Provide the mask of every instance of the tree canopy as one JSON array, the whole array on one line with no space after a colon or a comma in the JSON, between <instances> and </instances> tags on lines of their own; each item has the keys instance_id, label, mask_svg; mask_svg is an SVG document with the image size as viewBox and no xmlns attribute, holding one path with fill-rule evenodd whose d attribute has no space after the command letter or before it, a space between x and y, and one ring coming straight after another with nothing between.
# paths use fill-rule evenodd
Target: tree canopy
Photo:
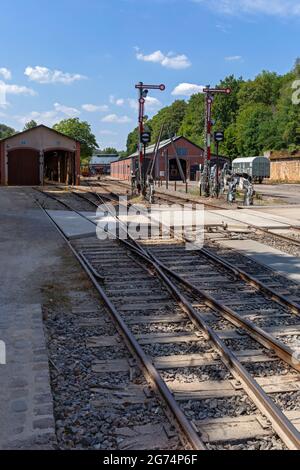
<instances>
[{"instance_id":1,"label":"tree canopy","mask_svg":"<svg viewBox=\"0 0 300 470\"><path fill-rule=\"evenodd\" d=\"M4 124L0 124L0 139L4 139L13 135L16 134L16 131L12 128Z\"/></svg>"},{"instance_id":2,"label":"tree canopy","mask_svg":"<svg viewBox=\"0 0 300 470\"><path fill-rule=\"evenodd\" d=\"M82 163L87 163L90 159L93 154L94 150L98 148L98 145L95 137L91 130L91 127L89 123L85 121L80 121L79 118L72 118L63 120L53 126L54 129L72 138L78 140L81 144L81 159Z\"/></svg>"},{"instance_id":3,"label":"tree canopy","mask_svg":"<svg viewBox=\"0 0 300 470\"><path fill-rule=\"evenodd\" d=\"M252 80L245 81L242 77L237 78L231 75L221 80L216 87L230 87L233 92L229 95L216 95L214 99L213 110L214 131L223 130L225 134L225 141L220 144L220 152L232 158L240 156L254 156L262 154L265 150L287 150L292 151L300 148L300 104L293 103L292 97L294 92L293 85L296 80L300 80L300 59L297 59L293 69L285 75L279 75L273 72L263 71ZM171 105L160 110L152 119L147 122L152 133L152 143L156 141L161 126L164 121L170 129L171 133L183 135L199 145L204 146L204 130L205 126L204 111L204 95L199 93L192 96L188 102L177 100ZM127 154L133 153L137 149L138 135L137 128L129 134L127 142ZM164 133L163 138L169 137Z\"/></svg>"},{"instance_id":4,"label":"tree canopy","mask_svg":"<svg viewBox=\"0 0 300 470\"><path fill-rule=\"evenodd\" d=\"M119 153L116 148L112 147L108 147L96 152L100 155L118 155Z\"/></svg>"},{"instance_id":5,"label":"tree canopy","mask_svg":"<svg viewBox=\"0 0 300 470\"><path fill-rule=\"evenodd\" d=\"M37 122L34 120L30 120L30 121L26 123L23 130L25 131L36 127L38 126Z\"/></svg>"}]
</instances>

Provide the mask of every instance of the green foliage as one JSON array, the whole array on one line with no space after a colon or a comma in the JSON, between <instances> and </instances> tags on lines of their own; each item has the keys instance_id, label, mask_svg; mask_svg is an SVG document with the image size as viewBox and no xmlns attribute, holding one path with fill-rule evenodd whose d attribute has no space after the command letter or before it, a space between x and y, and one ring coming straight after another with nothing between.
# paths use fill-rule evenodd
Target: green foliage
<instances>
[{"instance_id":1,"label":"green foliage","mask_svg":"<svg viewBox=\"0 0 300 470\"><path fill-rule=\"evenodd\" d=\"M231 75L220 82L217 86L219 88L225 88L230 87L232 91L230 95L216 95L214 99L213 108L213 112L216 123L216 128L225 129L236 122L237 117L239 110L239 101L238 97L241 89L245 82L244 82L242 78L236 78L232 75Z\"/></svg>"},{"instance_id":2,"label":"green foliage","mask_svg":"<svg viewBox=\"0 0 300 470\"><path fill-rule=\"evenodd\" d=\"M256 156L261 154L265 147L265 138L268 133L268 129L272 122L273 116L271 108L261 103L256 104L250 104L246 107L244 107L238 116L236 124L236 142L239 155Z\"/></svg>"},{"instance_id":3,"label":"green foliage","mask_svg":"<svg viewBox=\"0 0 300 470\"><path fill-rule=\"evenodd\" d=\"M80 121L79 118L72 118L70 119L63 120L53 126L54 129L72 138L78 140L81 144L81 161L83 164L88 163L94 151L98 146L96 138L92 132L91 127L89 123L85 121Z\"/></svg>"},{"instance_id":4,"label":"green foliage","mask_svg":"<svg viewBox=\"0 0 300 470\"><path fill-rule=\"evenodd\" d=\"M0 124L0 140L3 139L4 139L13 135L16 134L16 131L12 128L4 124Z\"/></svg>"},{"instance_id":5,"label":"green foliage","mask_svg":"<svg viewBox=\"0 0 300 470\"><path fill-rule=\"evenodd\" d=\"M213 108L214 131L222 129L225 133L225 141L220 144L220 153L233 159L239 156L253 156L261 154L266 150L288 150L292 151L300 149L300 104L292 103L292 96L295 90L291 87L296 80L300 80L300 61L298 57L292 70L288 73L282 76L272 72L264 71L252 80L245 81L232 75L225 78L218 83L217 87L230 87L233 92L229 95L216 95L214 99ZM181 134L200 146L204 146L204 130L205 126L204 111L204 94L194 94L188 102L177 100L171 105L160 110L148 123L152 133L152 144L157 140L162 123L166 122L169 126L172 134ZM135 152L137 148L138 136L138 128L128 135L127 148L128 154ZM164 132L162 139L168 138L168 133Z\"/></svg>"},{"instance_id":6,"label":"green foliage","mask_svg":"<svg viewBox=\"0 0 300 470\"><path fill-rule=\"evenodd\" d=\"M242 108L255 103L260 104L264 104L267 106L271 106L275 105L280 96L280 92L281 88L282 78L275 73L264 71L253 80L250 80L242 84L240 90L238 94L238 99L239 107Z\"/></svg>"},{"instance_id":7,"label":"green foliage","mask_svg":"<svg viewBox=\"0 0 300 470\"><path fill-rule=\"evenodd\" d=\"M193 142L199 145L204 146L204 128L205 124L204 105L204 94L194 94L190 99L187 105L186 111L179 130L179 134L189 139Z\"/></svg>"},{"instance_id":8,"label":"green foliage","mask_svg":"<svg viewBox=\"0 0 300 470\"><path fill-rule=\"evenodd\" d=\"M114 148L112 147L108 147L100 151L98 151L96 152L100 155L118 155L118 151Z\"/></svg>"},{"instance_id":9,"label":"green foliage","mask_svg":"<svg viewBox=\"0 0 300 470\"><path fill-rule=\"evenodd\" d=\"M183 100L177 100L170 106L166 107L161 110L151 119L147 121L147 126L151 134L151 143L155 143L159 136L162 124L165 124L164 131L162 135L162 140L169 138L169 133L173 136L178 135L180 127L184 118L186 111L187 107L187 103ZM136 152L138 147L139 133L137 127L128 135L127 144L127 154L130 155Z\"/></svg>"},{"instance_id":10,"label":"green foliage","mask_svg":"<svg viewBox=\"0 0 300 470\"><path fill-rule=\"evenodd\" d=\"M185 115L187 107L187 103L183 100L177 100L170 106L166 107L161 110L149 121L147 123L152 131L152 143L156 142L159 136L160 130L163 123L165 123L165 127L162 136L162 140L169 138L169 133L173 136L178 135L180 127Z\"/></svg>"},{"instance_id":11,"label":"green foliage","mask_svg":"<svg viewBox=\"0 0 300 470\"><path fill-rule=\"evenodd\" d=\"M129 134L127 140L127 156L128 156L136 152L138 148L139 133L138 128L136 128L130 133Z\"/></svg>"},{"instance_id":12,"label":"green foliage","mask_svg":"<svg viewBox=\"0 0 300 470\"><path fill-rule=\"evenodd\" d=\"M38 126L37 122L34 120L30 120L32 121L27 122L24 127L23 131L24 131L34 128Z\"/></svg>"}]
</instances>

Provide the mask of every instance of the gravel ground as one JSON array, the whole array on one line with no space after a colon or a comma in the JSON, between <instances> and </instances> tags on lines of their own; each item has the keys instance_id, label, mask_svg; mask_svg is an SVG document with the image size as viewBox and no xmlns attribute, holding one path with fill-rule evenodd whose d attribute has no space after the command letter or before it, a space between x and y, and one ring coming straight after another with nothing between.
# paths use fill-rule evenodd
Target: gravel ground
<instances>
[{"instance_id":1,"label":"gravel ground","mask_svg":"<svg viewBox=\"0 0 300 470\"><path fill-rule=\"evenodd\" d=\"M181 403L181 406L186 415L191 419L196 420L204 420L210 418L235 417L249 415L249 416L257 412L255 405L251 402L247 396L238 396L222 398L206 399L200 401L196 400L191 400Z\"/></svg>"},{"instance_id":2,"label":"gravel ground","mask_svg":"<svg viewBox=\"0 0 300 470\"><path fill-rule=\"evenodd\" d=\"M139 385L143 388L147 385L143 377L137 370L131 381L129 373L112 373L96 374L91 371L91 365L95 360L100 359L131 358L121 342L118 348L105 347L93 349L86 347L86 340L92 336L103 335L117 335L116 331L85 276L81 273L73 259L70 255L66 255L62 267L62 271L56 274L57 283L45 288L43 309L51 366L51 384L54 397L54 409L58 442L59 449L97 449L114 450L122 446L123 441L118 434L120 427L149 424L163 423L167 421L163 410L154 396L145 403L128 405L116 404L99 408L94 406L93 401L97 399L103 399L103 395L91 391L92 387L104 387L113 388L117 386L124 388L130 384ZM102 326L81 327L79 322L98 316L107 322ZM80 306L84 308L93 308L95 312L80 314L73 311L76 307L76 312ZM169 444L172 449L183 449L178 440Z\"/></svg>"},{"instance_id":3,"label":"gravel ground","mask_svg":"<svg viewBox=\"0 0 300 470\"><path fill-rule=\"evenodd\" d=\"M225 366L221 362L212 366L194 367L190 368L170 369L161 371L161 375L165 380L170 381L177 381L185 383L189 383L197 381L214 380L228 380L232 378L231 374Z\"/></svg>"},{"instance_id":4,"label":"gravel ground","mask_svg":"<svg viewBox=\"0 0 300 470\"><path fill-rule=\"evenodd\" d=\"M101 326L80 328L77 321L86 318L95 318L95 313L91 312L81 316L72 314L72 307L94 303L102 317L106 317L105 311L87 290L83 290L81 283L72 283L69 288L74 293L66 302L66 309L62 311L62 304L50 304L45 309L46 325L52 364L52 385L55 392L55 410L59 443L60 448L117 449L122 443L117 436L117 430L124 425L155 424L162 422L165 418L163 411L155 398L151 398L147 403L123 406L122 403L96 408L92 400L102 397L91 391L91 387L111 387L128 385L130 380L129 374L119 373L96 374L91 371L92 364L98 359L121 359L131 357L121 343L117 347L86 348L86 341L90 336L104 335L117 335L107 316L107 323ZM257 411L253 403L245 396L232 397L203 400L194 400L181 403L182 408L189 418L200 420L210 417L237 416L251 415ZM220 380L232 377L221 363L210 367L188 368L162 371L161 375L168 380L177 380L189 382L200 380ZM215 351L207 340L200 339L196 342L172 344L152 344L143 346L144 352L153 357L184 354L196 354ZM155 324L146 326L136 325L132 327L134 331L139 333L188 332L194 332L193 324L186 324L183 329L182 324ZM289 373L290 368L279 361L261 364L246 364L254 375L266 376L276 373ZM122 314L124 319L137 315L178 313L182 311L173 302L159 309L143 311L138 310ZM227 344L236 351L243 349L257 349L257 343L246 337L238 340L226 340ZM279 394L276 398L288 408L293 400L299 398L293 394ZM272 437L259 441L262 448L278 448L280 442ZM146 386L146 381L136 369L130 383ZM110 271L108 265L102 265L108 280L116 276L116 266ZM214 316L214 325L218 325L221 329L230 324L222 319L218 320ZM132 276L128 270L128 285L136 288L137 284ZM158 284L150 287L151 292L162 292L162 287ZM229 300L237 286L225 292ZM253 311L253 305L243 308L243 313ZM83 210L83 201L78 199L77 209ZM249 441L244 448L248 446L258 445L256 441ZM122 305L122 299L116 297L117 305ZM262 306L270 307L270 302L266 301ZM201 309L204 313L209 311L206 307ZM249 302L254 297L248 294ZM216 274L220 276L220 271L216 269ZM181 448L177 441L176 447ZM125 262L120 260L120 265Z\"/></svg>"}]
</instances>

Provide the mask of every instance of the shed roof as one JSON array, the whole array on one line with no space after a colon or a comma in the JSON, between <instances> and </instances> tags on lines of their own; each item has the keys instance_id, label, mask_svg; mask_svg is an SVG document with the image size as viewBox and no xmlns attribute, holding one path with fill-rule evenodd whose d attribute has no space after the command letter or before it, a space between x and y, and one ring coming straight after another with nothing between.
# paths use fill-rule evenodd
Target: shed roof
<instances>
[{"instance_id":1,"label":"shed roof","mask_svg":"<svg viewBox=\"0 0 300 470\"><path fill-rule=\"evenodd\" d=\"M119 156L117 155L93 155L93 156L90 161L90 165L109 164L119 160Z\"/></svg>"},{"instance_id":2,"label":"shed roof","mask_svg":"<svg viewBox=\"0 0 300 470\"><path fill-rule=\"evenodd\" d=\"M57 134L58 135L68 138L73 141L81 143L80 142L80 141L58 131L45 125L42 124L37 126L26 130L21 132L18 132L11 136L1 139L0 138L0 142L3 142L11 139L16 137L17 136L21 136L29 132L35 131L41 128L47 129L47 130Z\"/></svg>"},{"instance_id":3,"label":"shed roof","mask_svg":"<svg viewBox=\"0 0 300 470\"><path fill-rule=\"evenodd\" d=\"M182 138L193 145L197 147L201 150L203 151L203 148L194 143L185 137L183 136L178 136L173 138L173 142L175 142ZM172 143L172 139L169 138L160 142L159 146L159 150L171 144ZM152 145L148 146L146 150L146 155L148 155L154 153L156 143ZM130 158L138 156L139 154L140 153L136 152L132 154L127 158Z\"/></svg>"}]
</instances>

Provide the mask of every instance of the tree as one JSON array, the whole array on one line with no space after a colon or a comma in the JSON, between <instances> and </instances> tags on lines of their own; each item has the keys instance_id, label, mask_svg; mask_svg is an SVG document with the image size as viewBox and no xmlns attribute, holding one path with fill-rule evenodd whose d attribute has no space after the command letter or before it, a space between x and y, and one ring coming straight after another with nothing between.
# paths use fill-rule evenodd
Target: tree
<instances>
[{"instance_id":1,"label":"tree","mask_svg":"<svg viewBox=\"0 0 300 470\"><path fill-rule=\"evenodd\" d=\"M300 149L300 105L293 102L292 97L295 90L295 81L300 79L300 59L298 58L290 72L281 76L273 72L264 71L251 80L245 81L241 78L237 78L231 75L220 81L217 87L230 87L232 92L229 96L218 95L214 96L213 113L214 126L213 130L223 130L225 134L225 141L220 144L220 153L234 158L240 155L245 156L254 156L261 153L265 150L287 150L292 151ZM152 144L157 140L162 123L166 123L169 127L172 135L179 134L183 135L199 145L204 146L204 94L196 94L191 97L188 103L178 100L171 105L160 110L147 124L152 132ZM128 135L127 146L128 154L136 152L138 143L138 130L137 128ZM166 129L161 138L163 139L170 137Z\"/></svg>"},{"instance_id":2,"label":"tree","mask_svg":"<svg viewBox=\"0 0 300 470\"><path fill-rule=\"evenodd\" d=\"M279 99L282 82L282 78L275 73L264 71L257 76L254 80L245 82L241 85L241 88L238 94L238 100L240 108L247 106L249 104L260 103L264 104L268 106L275 106L278 99Z\"/></svg>"},{"instance_id":3,"label":"tree","mask_svg":"<svg viewBox=\"0 0 300 470\"><path fill-rule=\"evenodd\" d=\"M34 120L30 120L32 121L27 122L24 127L23 131L24 131L34 128L38 126L37 122Z\"/></svg>"},{"instance_id":4,"label":"tree","mask_svg":"<svg viewBox=\"0 0 300 470\"><path fill-rule=\"evenodd\" d=\"M129 155L127 155L127 151L121 150L123 151L118 151L118 154L120 158L125 158Z\"/></svg>"},{"instance_id":5,"label":"tree","mask_svg":"<svg viewBox=\"0 0 300 470\"><path fill-rule=\"evenodd\" d=\"M12 128L4 124L0 124L0 140L11 136L17 133L16 132L16 131Z\"/></svg>"},{"instance_id":6,"label":"tree","mask_svg":"<svg viewBox=\"0 0 300 470\"><path fill-rule=\"evenodd\" d=\"M232 123L225 131L225 139L220 148L220 153L224 154L224 155L229 157L232 160L238 157L239 155L239 151L237 145L237 134L236 123Z\"/></svg>"},{"instance_id":7,"label":"tree","mask_svg":"<svg viewBox=\"0 0 300 470\"><path fill-rule=\"evenodd\" d=\"M156 143L163 123L165 126L164 131L162 135L162 140L169 138L169 131L172 136L178 135L182 122L184 118L187 107L187 103L183 100L176 100L172 105L164 108L159 111L147 124L152 131L152 143Z\"/></svg>"},{"instance_id":8,"label":"tree","mask_svg":"<svg viewBox=\"0 0 300 470\"><path fill-rule=\"evenodd\" d=\"M187 105L184 117L180 126L179 133L193 142L201 146L205 145L204 144L205 113L204 115L205 100L204 95L199 93L199 94L192 95Z\"/></svg>"},{"instance_id":9,"label":"tree","mask_svg":"<svg viewBox=\"0 0 300 470\"><path fill-rule=\"evenodd\" d=\"M127 156L128 156L136 152L138 148L139 131L138 128L136 128L130 133L129 134L127 140Z\"/></svg>"},{"instance_id":10,"label":"tree","mask_svg":"<svg viewBox=\"0 0 300 470\"><path fill-rule=\"evenodd\" d=\"M114 148L112 147L108 147L98 152L99 155L110 155L108 154L113 155L118 155L119 152Z\"/></svg>"},{"instance_id":11,"label":"tree","mask_svg":"<svg viewBox=\"0 0 300 470\"><path fill-rule=\"evenodd\" d=\"M236 122L236 142L239 155L247 157L260 155L263 150L266 149L265 135L265 131L269 126L269 128L273 127L273 114L271 108L267 107L263 104L250 104L241 111Z\"/></svg>"},{"instance_id":12,"label":"tree","mask_svg":"<svg viewBox=\"0 0 300 470\"><path fill-rule=\"evenodd\" d=\"M66 119L54 125L53 128L54 129L74 139L78 140L81 144L81 161L86 164L90 159L94 151L98 146L96 138L92 132L91 127L89 123L85 121L80 121L79 118L72 118L70 119Z\"/></svg>"},{"instance_id":13,"label":"tree","mask_svg":"<svg viewBox=\"0 0 300 470\"><path fill-rule=\"evenodd\" d=\"M237 79L232 74L220 82L217 86L219 88L231 88L231 94L229 95L216 94L214 99L213 108L213 115L215 122L216 128L224 130L236 122L237 116L240 108L238 100L239 93L244 83L245 83L241 77Z\"/></svg>"}]
</instances>

